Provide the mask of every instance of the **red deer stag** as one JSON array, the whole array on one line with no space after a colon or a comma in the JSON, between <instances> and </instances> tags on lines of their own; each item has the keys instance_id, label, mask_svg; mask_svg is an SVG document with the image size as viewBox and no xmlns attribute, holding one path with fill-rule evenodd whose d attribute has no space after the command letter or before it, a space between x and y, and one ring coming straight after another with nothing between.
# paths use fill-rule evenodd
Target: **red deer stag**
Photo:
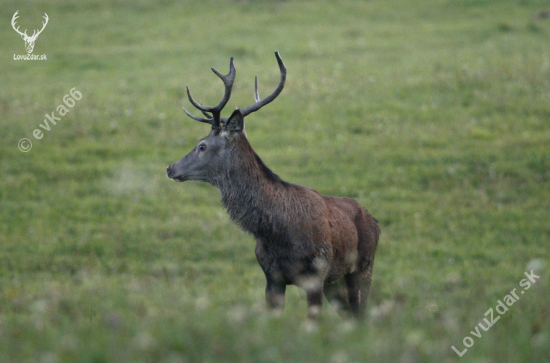
<instances>
[{"instance_id":1,"label":"red deer stag","mask_svg":"<svg viewBox=\"0 0 550 363\"><path fill-rule=\"evenodd\" d=\"M185 113L194 120L210 124L212 130L187 155L167 168L167 176L176 181L198 180L206 182L220 189L222 202L233 221L256 238L256 257L265 275L267 282L265 296L268 307L283 309L286 285L296 285L306 290L309 318L316 318L321 312L323 292L329 302L335 302L341 313L360 318L364 317L372 273L374 258L380 232L376 219L356 201L350 198L325 196L312 189L283 181L266 166L255 152L247 139L243 118L274 100L282 91L286 77L286 69L279 55L275 52L281 75L279 83L274 92L263 100L258 96L257 76L255 82L255 103L242 110L236 109L229 118L221 118L220 114L230 97L236 72L231 57L229 74L223 75L212 67L212 71L225 83L225 95L216 107L205 106L195 101L187 88L188 98L192 105L201 111L205 118L195 116L184 109Z\"/></svg>"}]
</instances>

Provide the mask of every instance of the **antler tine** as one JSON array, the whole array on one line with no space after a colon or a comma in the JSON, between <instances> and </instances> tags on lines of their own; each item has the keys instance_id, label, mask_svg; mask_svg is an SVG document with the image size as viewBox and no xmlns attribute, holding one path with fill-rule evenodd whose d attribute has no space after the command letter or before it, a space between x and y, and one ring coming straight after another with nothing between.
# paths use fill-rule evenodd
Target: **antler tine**
<instances>
[{"instance_id":1,"label":"antler tine","mask_svg":"<svg viewBox=\"0 0 550 363\"><path fill-rule=\"evenodd\" d=\"M201 109L201 113L205 116L206 116L207 119L212 119L213 117L212 115L205 111L202 111ZM199 104L202 106L202 103Z\"/></svg>"},{"instance_id":2,"label":"antler tine","mask_svg":"<svg viewBox=\"0 0 550 363\"><path fill-rule=\"evenodd\" d=\"M196 102L191 96L188 86L187 89L187 93L189 101L206 116L209 117L206 119L192 116L185 110L186 114L195 120L210 123L213 128L220 129L220 113L227 103L230 97L234 80L235 80L236 71L233 62L234 58L230 57L230 70L227 75L223 75L214 68L211 68L214 73L222 80L225 86L224 95L219 103L215 106L204 106ZM213 117L211 117L206 113L211 113Z\"/></svg>"},{"instance_id":3,"label":"antler tine","mask_svg":"<svg viewBox=\"0 0 550 363\"><path fill-rule=\"evenodd\" d=\"M283 90L286 78L286 68L280 56L278 50L275 53L280 70L281 76L277 87L272 94L262 100L259 99L258 89L257 84L257 76L255 83L255 92L254 97L256 102L252 105L242 110L241 110L243 117L249 114L258 110L262 107L274 100L281 92Z\"/></svg>"},{"instance_id":4,"label":"antler tine","mask_svg":"<svg viewBox=\"0 0 550 363\"><path fill-rule=\"evenodd\" d=\"M45 22L42 22L43 26L41 30L37 32L39 33L37 34L39 34L43 31L47 24L49 20L49 18L45 12L45 15L43 17L45 20Z\"/></svg>"},{"instance_id":5,"label":"antler tine","mask_svg":"<svg viewBox=\"0 0 550 363\"><path fill-rule=\"evenodd\" d=\"M191 103L198 109L202 111L206 111L206 107L198 103L193 99L191 95L188 87L186 87L187 91L188 98Z\"/></svg>"},{"instance_id":6,"label":"antler tine","mask_svg":"<svg viewBox=\"0 0 550 363\"><path fill-rule=\"evenodd\" d=\"M259 96L258 89L257 76L255 76L255 89L254 96L255 102L260 102L260 98Z\"/></svg>"},{"instance_id":7,"label":"antler tine","mask_svg":"<svg viewBox=\"0 0 550 363\"><path fill-rule=\"evenodd\" d=\"M186 110L185 107L182 107L187 116L188 116L194 120L202 122L211 124L213 126L214 119L212 118L202 118L195 116Z\"/></svg>"},{"instance_id":8,"label":"antler tine","mask_svg":"<svg viewBox=\"0 0 550 363\"><path fill-rule=\"evenodd\" d=\"M27 36L26 32L27 30L27 29L23 32L19 31L20 26L17 26L17 29L16 26L16 21L19 17L18 13L18 9L15 14L14 14L12 18L12 22L11 23L14 30L21 35L23 35Z\"/></svg>"}]
</instances>

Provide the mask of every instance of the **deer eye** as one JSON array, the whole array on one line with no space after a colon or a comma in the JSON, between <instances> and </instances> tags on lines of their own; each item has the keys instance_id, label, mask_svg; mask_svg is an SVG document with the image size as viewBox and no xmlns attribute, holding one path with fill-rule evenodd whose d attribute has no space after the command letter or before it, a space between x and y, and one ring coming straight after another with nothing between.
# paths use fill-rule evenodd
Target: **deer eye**
<instances>
[{"instance_id":1,"label":"deer eye","mask_svg":"<svg viewBox=\"0 0 550 363\"><path fill-rule=\"evenodd\" d=\"M201 152L206 150L206 145L204 144L199 144L198 146L198 150L201 151Z\"/></svg>"}]
</instances>

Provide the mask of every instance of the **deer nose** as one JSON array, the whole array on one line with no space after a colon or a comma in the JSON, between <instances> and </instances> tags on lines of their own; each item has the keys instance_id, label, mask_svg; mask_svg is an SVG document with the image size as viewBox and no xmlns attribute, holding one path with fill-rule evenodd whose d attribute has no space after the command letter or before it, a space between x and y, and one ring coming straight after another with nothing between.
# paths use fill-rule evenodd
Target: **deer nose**
<instances>
[{"instance_id":1,"label":"deer nose","mask_svg":"<svg viewBox=\"0 0 550 363\"><path fill-rule=\"evenodd\" d=\"M170 177L171 171L171 166L172 165L168 166L166 170L167 170L167 176Z\"/></svg>"}]
</instances>

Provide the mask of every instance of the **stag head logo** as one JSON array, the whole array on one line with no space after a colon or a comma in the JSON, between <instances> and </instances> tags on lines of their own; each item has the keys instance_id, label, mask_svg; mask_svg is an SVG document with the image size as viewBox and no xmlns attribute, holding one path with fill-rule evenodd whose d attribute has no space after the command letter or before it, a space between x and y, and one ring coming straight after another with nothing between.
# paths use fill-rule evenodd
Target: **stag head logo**
<instances>
[{"instance_id":1,"label":"stag head logo","mask_svg":"<svg viewBox=\"0 0 550 363\"><path fill-rule=\"evenodd\" d=\"M41 30L34 30L34 31L31 37L26 34L27 30L23 32L19 31L19 25L16 29L16 20L19 16L17 10L12 19L11 23L13 28L17 33L21 35L22 39L25 41L25 46L28 54L32 53L34 48L35 42L37 38L47 25L49 19L46 12L44 16L45 21Z\"/></svg>"}]
</instances>

